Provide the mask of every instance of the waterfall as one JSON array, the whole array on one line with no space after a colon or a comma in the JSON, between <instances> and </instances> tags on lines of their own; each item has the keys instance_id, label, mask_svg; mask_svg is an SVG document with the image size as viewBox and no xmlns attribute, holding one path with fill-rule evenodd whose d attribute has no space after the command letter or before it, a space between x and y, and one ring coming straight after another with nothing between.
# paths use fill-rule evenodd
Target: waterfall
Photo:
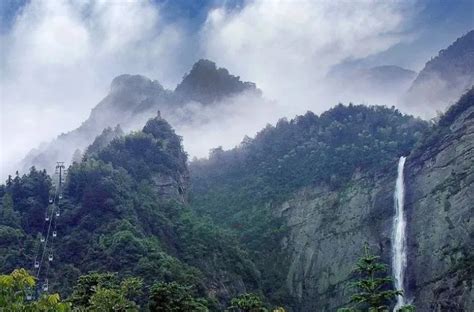
<instances>
[{"instance_id":1,"label":"waterfall","mask_svg":"<svg viewBox=\"0 0 474 312\"><path fill-rule=\"evenodd\" d=\"M404 282L404 276L407 263L406 240L406 220L404 212L404 171L405 157L401 156L399 160L398 167L398 171L394 196L395 213L393 221L392 240L392 267L394 278L394 287L398 290L402 290L405 295ZM406 303L405 297L399 295L393 312L402 307Z\"/></svg>"}]
</instances>

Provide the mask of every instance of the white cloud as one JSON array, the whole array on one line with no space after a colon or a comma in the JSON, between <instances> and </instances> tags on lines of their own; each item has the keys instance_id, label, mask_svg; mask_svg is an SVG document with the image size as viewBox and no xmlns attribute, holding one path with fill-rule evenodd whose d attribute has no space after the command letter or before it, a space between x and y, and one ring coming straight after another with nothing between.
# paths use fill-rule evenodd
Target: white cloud
<instances>
[{"instance_id":1,"label":"white cloud","mask_svg":"<svg viewBox=\"0 0 474 312\"><path fill-rule=\"evenodd\" d=\"M199 103L193 102L188 103L170 116L164 116L176 129L177 133L183 137L183 143L185 150L189 153L191 157L204 157L208 156L209 150L216 147L221 146L225 149L230 149L241 143L245 135L252 136L262 129L269 123L275 124L281 116L275 113L275 108L277 103L265 100L251 92L245 92L229 98L224 101L211 106L205 106ZM188 119L187 123L182 121ZM188 118L192 115L192 119Z\"/></svg>"},{"instance_id":2,"label":"white cloud","mask_svg":"<svg viewBox=\"0 0 474 312\"><path fill-rule=\"evenodd\" d=\"M163 84L173 86L182 76L181 54L175 52L186 47L185 33L179 25L171 25L164 22L160 15L159 7L148 1L92 1L31 0L17 17L11 31L2 37L0 90L1 94L1 171L6 170L6 165L19 160L28 151L40 142L51 139L60 133L73 129L86 119L91 109L108 91L110 81L116 76L123 73L140 73L159 79Z\"/></svg>"},{"instance_id":3,"label":"white cloud","mask_svg":"<svg viewBox=\"0 0 474 312\"><path fill-rule=\"evenodd\" d=\"M312 109L319 111L335 104L337 97L329 94L324 78L330 67L346 59L361 58L383 51L404 39L401 29L410 17L408 9L413 6L414 2L376 1L313 1L309 0L289 1L264 0L249 2L241 11L227 11L221 7L210 12L202 33L202 41L207 56L233 71L240 73L245 78L256 82L269 96L285 103L287 111L300 114L302 109Z\"/></svg>"},{"instance_id":4,"label":"white cloud","mask_svg":"<svg viewBox=\"0 0 474 312\"><path fill-rule=\"evenodd\" d=\"M212 122L182 126L185 143L192 153L201 156L211 147L235 145L246 134L252 135L267 122L274 122L281 116L291 117L309 110L320 112L340 100L346 101L323 79L330 67L348 58L362 58L385 50L404 39L403 28L410 19L409 9L414 7L414 2L376 1L285 1L269 0L247 2L243 8L235 11L219 8L212 9L201 29L185 29L181 25L164 21L158 7L150 1L93 1L31 0L16 18L12 30L0 38L2 46L0 66L1 116L1 143L0 177L5 175L6 164L11 164L22 158L27 151L65 131L72 130L87 118L91 108L105 96L112 78L123 73L139 73L158 80L167 87L174 87L192 62L201 54L246 80L255 81L267 97L277 101L260 103L235 99L236 105L202 110L198 119ZM356 102L361 99L351 98Z\"/></svg>"}]
</instances>

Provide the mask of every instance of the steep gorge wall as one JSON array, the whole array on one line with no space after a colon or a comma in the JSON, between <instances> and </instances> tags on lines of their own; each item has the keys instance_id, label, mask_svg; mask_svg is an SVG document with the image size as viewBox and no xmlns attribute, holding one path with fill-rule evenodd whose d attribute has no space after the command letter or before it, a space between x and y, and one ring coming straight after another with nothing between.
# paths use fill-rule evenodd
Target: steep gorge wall
<instances>
[{"instance_id":1,"label":"steep gorge wall","mask_svg":"<svg viewBox=\"0 0 474 312\"><path fill-rule=\"evenodd\" d=\"M406 173L406 208L408 220L408 265L407 280L409 295L413 299L418 311L471 311L474 306L474 290L472 286L474 270L474 162L474 104L472 99L464 99L465 110L456 115L450 123L439 129L437 134L431 138L430 144L426 144L407 159Z\"/></svg>"},{"instance_id":2,"label":"steep gorge wall","mask_svg":"<svg viewBox=\"0 0 474 312\"><path fill-rule=\"evenodd\" d=\"M352 290L350 286L351 272L362 253L364 243L368 242L373 252L381 256L383 262L391 264L392 231L394 212L394 194L399 156L410 154L406 163L408 230L413 239L409 241L408 295L421 296L415 302L419 311L430 311L435 296L422 297L422 293L432 291L443 292L424 278L438 273L424 274L429 270L436 271L449 257L459 259L443 271L448 272L471 261L465 250L473 236L466 215L470 213L472 159L471 110L474 90L469 95L457 104L442 118L437 126L429 128L417 120L378 108L345 107L341 105L318 117L308 114L288 122L281 122L274 128L268 128L241 147L217 153L210 159L191 163L194 207L199 213L213 217L216 223L234 229L248 248L253 251L258 259L271 259L258 264L265 286L263 291L268 299L297 311L334 311L348 303ZM448 179L451 194L448 201L443 201L441 209L452 209L449 216L440 221L427 206L412 214L416 200L410 197L415 195L422 199L437 200L432 194L452 172L453 176ZM458 245L434 255L428 247L441 248L448 240L461 241L463 251L457 250ZM469 283L465 278L470 271L462 270L464 284L459 302L468 305L465 293ZM440 168L432 167L433 172L424 171L424 163L439 162ZM446 280L437 286L450 287L451 280ZM421 255L415 260L413 254L419 246ZM442 222L448 223L448 228L443 229ZM449 229L452 236L443 236ZM279 272L274 277L269 272ZM274 214L272 219L266 212Z\"/></svg>"},{"instance_id":3,"label":"steep gorge wall","mask_svg":"<svg viewBox=\"0 0 474 312\"><path fill-rule=\"evenodd\" d=\"M286 281L289 292L296 298L295 311L333 311L347 303L351 293L349 286L352 268L361 254L365 242L369 243L374 252L382 255L384 262L390 262L391 234L393 207L393 192L396 176L396 162L392 169L386 171L384 176L373 177L361 176L354 177L346 188L336 192L323 187L309 188L301 191L279 208L277 214L285 219L289 231L283 242L283 246L289 257L290 265Z\"/></svg>"},{"instance_id":4,"label":"steep gorge wall","mask_svg":"<svg viewBox=\"0 0 474 312\"><path fill-rule=\"evenodd\" d=\"M474 105L471 92L463 98L443 124L434 127L432 134L408 157L405 168L406 194L405 209L408 221L408 266L405 283L408 297L419 311L470 311L474 305L474 291L472 285L474 273L474 228L473 223L474 207ZM295 194L292 199L280 205L274 213L285 220L289 232L281 243L289 258L289 265L286 283L290 294L296 298L295 311L334 311L347 302L350 295L349 281L351 272L365 242L369 243L373 251L381 255L384 262L391 264L391 235L394 210L393 197L396 175L396 162L393 166L375 177L360 175L353 178L347 187L336 192L324 187L307 188Z\"/></svg>"}]
</instances>

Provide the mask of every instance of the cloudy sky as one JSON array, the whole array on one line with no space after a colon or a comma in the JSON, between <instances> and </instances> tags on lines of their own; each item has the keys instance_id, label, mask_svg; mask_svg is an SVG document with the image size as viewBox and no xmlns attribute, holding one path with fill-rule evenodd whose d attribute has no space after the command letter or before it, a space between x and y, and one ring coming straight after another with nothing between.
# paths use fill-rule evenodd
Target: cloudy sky
<instances>
[{"instance_id":1,"label":"cloudy sky","mask_svg":"<svg viewBox=\"0 0 474 312\"><path fill-rule=\"evenodd\" d=\"M278 116L293 116L309 109L319 112L335 104L333 98L325 97L323 79L331 67L346 62L359 62L367 66L392 64L419 71L426 61L473 27L474 2L470 0L382 1L270 1L171 1L147 1L107 0L103 1L19 0L2 0L0 6L0 54L1 148L0 171L21 158L32 148L80 125L87 117L91 109L107 94L110 82L116 76L123 73L142 74L159 81L166 87L173 89L193 63L200 58L208 58L246 80L256 82L267 98L274 100Z\"/></svg>"}]
</instances>

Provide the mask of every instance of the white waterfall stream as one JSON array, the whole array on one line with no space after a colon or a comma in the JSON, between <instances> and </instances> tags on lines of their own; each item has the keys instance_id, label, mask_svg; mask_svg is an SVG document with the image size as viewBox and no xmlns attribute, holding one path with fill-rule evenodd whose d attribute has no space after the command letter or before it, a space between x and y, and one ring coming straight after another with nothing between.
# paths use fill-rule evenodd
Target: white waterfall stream
<instances>
[{"instance_id":1,"label":"white waterfall stream","mask_svg":"<svg viewBox=\"0 0 474 312\"><path fill-rule=\"evenodd\" d=\"M394 196L395 213L393 221L392 240L392 269L394 277L394 285L395 289L405 291L404 286L404 276L407 263L406 238L406 219L404 211L404 195L405 191L404 186L404 171L405 157L401 156L399 160L398 167L398 171ZM395 311L407 303L404 296L397 296L397 301L394 310Z\"/></svg>"}]
</instances>

